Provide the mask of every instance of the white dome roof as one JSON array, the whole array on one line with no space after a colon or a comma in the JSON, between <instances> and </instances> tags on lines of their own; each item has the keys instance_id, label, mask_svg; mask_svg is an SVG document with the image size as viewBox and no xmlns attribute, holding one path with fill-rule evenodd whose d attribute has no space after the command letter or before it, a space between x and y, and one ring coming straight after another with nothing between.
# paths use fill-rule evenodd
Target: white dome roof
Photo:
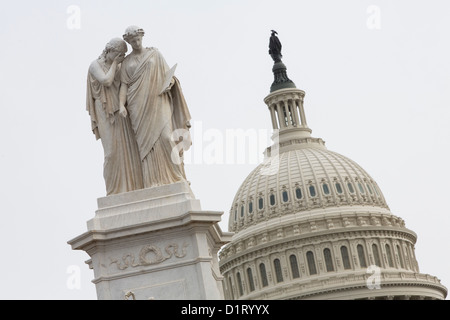
<instances>
[{"instance_id":1,"label":"white dome roof","mask_svg":"<svg viewBox=\"0 0 450 320\"><path fill-rule=\"evenodd\" d=\"M224 291L227 299L376 299L410 298L445 299L447 290L436 277L420 274L414 251L417 235L406 227L403 219L392 215L378 186L369 174L355 162L340 154L327 150L322 139L312 137L304 111L304 91L289 86L286 68L273 68L275 79L273 87L282 86L279 90L273 90L264 100L269 109L274 133L272 138L274 145L266 150L266 160L250 173L240 187L233 201L229 219L229 230L235 233L230 243L221 249L219 265L224 278ZM375 266L379 268L383 286L378 290L368 290L368 268Z\"/></svg>"},{"instance_id":2,"label":"white dome roof","mask_svg":"<svg viewBox=\"0 0 450 320\"><path fill-rule=\"evenodd\" d=\"M335 152L329 151L321 144L309 142L298 144L290 150L282 152L277 156L273 156L253 170L241 185L235 197L230 211L229 224L229 230L237 233L244 228L277 216L308 211L318 208L350 206L368 206L389 209L377 184L365 170L352 160Z\"/></svg>"}]
</instances>

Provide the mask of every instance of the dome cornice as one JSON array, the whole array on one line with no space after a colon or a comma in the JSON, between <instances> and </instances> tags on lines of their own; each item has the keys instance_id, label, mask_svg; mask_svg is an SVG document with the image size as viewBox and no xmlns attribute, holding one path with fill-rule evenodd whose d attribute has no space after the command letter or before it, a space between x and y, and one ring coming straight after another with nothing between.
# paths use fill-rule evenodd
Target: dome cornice
<instances>
[{"instance_id":1,"label":"dome cornice","mask_svg":"<svg viewBox=\"0 0 450 320\"><path fill-rule=\"evenodd\" d=\"M270 109L270 105L277 104L281 102L292 100L299 100L303 102L304 100L305 95L305 91L295 88L288 88L286 89L281 89L271 93L264 99L264 101L269 107Z\"/></svg>"}]
</instances>

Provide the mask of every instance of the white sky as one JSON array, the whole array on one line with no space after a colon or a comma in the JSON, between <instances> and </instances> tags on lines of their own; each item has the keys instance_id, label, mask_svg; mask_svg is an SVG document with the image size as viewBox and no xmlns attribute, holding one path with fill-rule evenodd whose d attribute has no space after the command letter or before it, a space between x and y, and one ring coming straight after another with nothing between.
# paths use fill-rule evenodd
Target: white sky
<instances>
[{"instance_id":1,"label":"white sky","mask_svg":"<svg viewBox=\"0 0 450 320\"><path fill-rule=\"evenodd\" d=\"M362 166L379 184L393 214L404 218L407 227L417 233L416 254L421 272L439 277L444 285L450 287L449 225L450 137L450 19L450 1L419 1L342 0L300 1L234 1L109 1L47 1L12 1L0 12L0 37L3 41L0 57L1 118L0 133L0 197L1 201L0 248L0 299L96 299L93 273L83 262L89 258L85 252L72 251L67 241L86 231L86 221L94 216L97 198L104 196L105 190L102 174L103 149L90 130L90 120L85 109L86 74L90 62L98 57L109 40L122 35L128 25L138 25L145 29L144 45L158 47L170 65L178 63L177 73L193 118L196 158L185 166L194 193L205 210L224 211L222 229L227 230L228 212L237 189L257 163L251 163L249 154L244 164L223 160L224 164L211 164L207 146L222 135L226 146L226 130L257 130L270 133L270 115L263 101L273 80L271 59L267 52L271 28L278 31L289 76L299 88L306 91L305 106L307 119L315 137L323 137L328 148L352 159ZM77 5L81 12L79 29L69 29L67 7ZM80 268L81 288L70 289L67 284L70 267ZM373 5L380 10L379 29L368 28L367 22L373 14L366 11ZM259 145L265 147L269 144L260 136ZM259 156L264 148L252 148Z\"/></svg>"}]
</instances>

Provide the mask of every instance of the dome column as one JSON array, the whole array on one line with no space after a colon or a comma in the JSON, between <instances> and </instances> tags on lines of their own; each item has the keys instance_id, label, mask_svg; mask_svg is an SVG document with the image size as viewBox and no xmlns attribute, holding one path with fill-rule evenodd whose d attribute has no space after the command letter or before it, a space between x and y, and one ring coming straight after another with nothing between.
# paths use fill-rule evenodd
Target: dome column
<instances>
[{"instance_id":1,"label":"dome column","mask_svg":"<svg viewBox=\"0 0 450 320\"><path fill-rule=\"evenodd\" d=\"M299 121L299 117L297 109L297 101L295 100L291 100L291 111L293 114L295 123L295 127L300 127L301 123Z\"/></svg>"},{"instance_id":2,"label":"dome column","mask_svg":"<svg viewBox=\"0 0 450 320\"><path fill-rule=\"evenodd\" d=\"M269 109L271 114L272 126L274 130L275 130L279 129L276 118L275 109L275 104L274 106L273 104L269 106Z\"/></svg>"},{"instance_id":3,"label":"dome column","mask_svg":"<svg viewBox=\"0 0 450 320\"><path fill-rule=\"evenodd\" d=\"M285 124L283 110L281 102L277 102L276 104L276 108L279 122L280 129L287 127L286 126L286 122Z\"/></svg>"},{"instance_id":4,"label":"dome column","mask_svg":"<svg viewBox=\"0 0 450 320\"><path fill-rule=\"evenodd\" d=\"M301 126L306 128L308 127L307 124L306 118L304 110L303 102L303 98L302 96L300 100L299 98L299 102L298 106L300 113L301 122Z\"/></svg>"}]
</instances>

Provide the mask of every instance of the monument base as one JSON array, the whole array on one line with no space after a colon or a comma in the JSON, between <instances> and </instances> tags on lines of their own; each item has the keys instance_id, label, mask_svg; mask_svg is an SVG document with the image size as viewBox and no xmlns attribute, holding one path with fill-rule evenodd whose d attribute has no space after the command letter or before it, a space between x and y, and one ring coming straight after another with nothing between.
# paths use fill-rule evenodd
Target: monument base
<instances>
[{"instance_id":1,"label":"monument base","mask_svg":"<svg viewBox=\"0 0 450 320\"><path fill-rule=\"evenodd\" d=\"M68 242L74 250L85 250L91 258L87 262L94 271L94 280L99 300L119 300L128 299L145 300L150 299L165 300L169 299L180 300L223 300L222 277L219 270L217 253L220 248L231 240L232 233L223 233L218 223L223 212L202 211L187 182L178 183L99 198L95 217L87 222L88 231Z\"/></svg>"}]
</instances>

